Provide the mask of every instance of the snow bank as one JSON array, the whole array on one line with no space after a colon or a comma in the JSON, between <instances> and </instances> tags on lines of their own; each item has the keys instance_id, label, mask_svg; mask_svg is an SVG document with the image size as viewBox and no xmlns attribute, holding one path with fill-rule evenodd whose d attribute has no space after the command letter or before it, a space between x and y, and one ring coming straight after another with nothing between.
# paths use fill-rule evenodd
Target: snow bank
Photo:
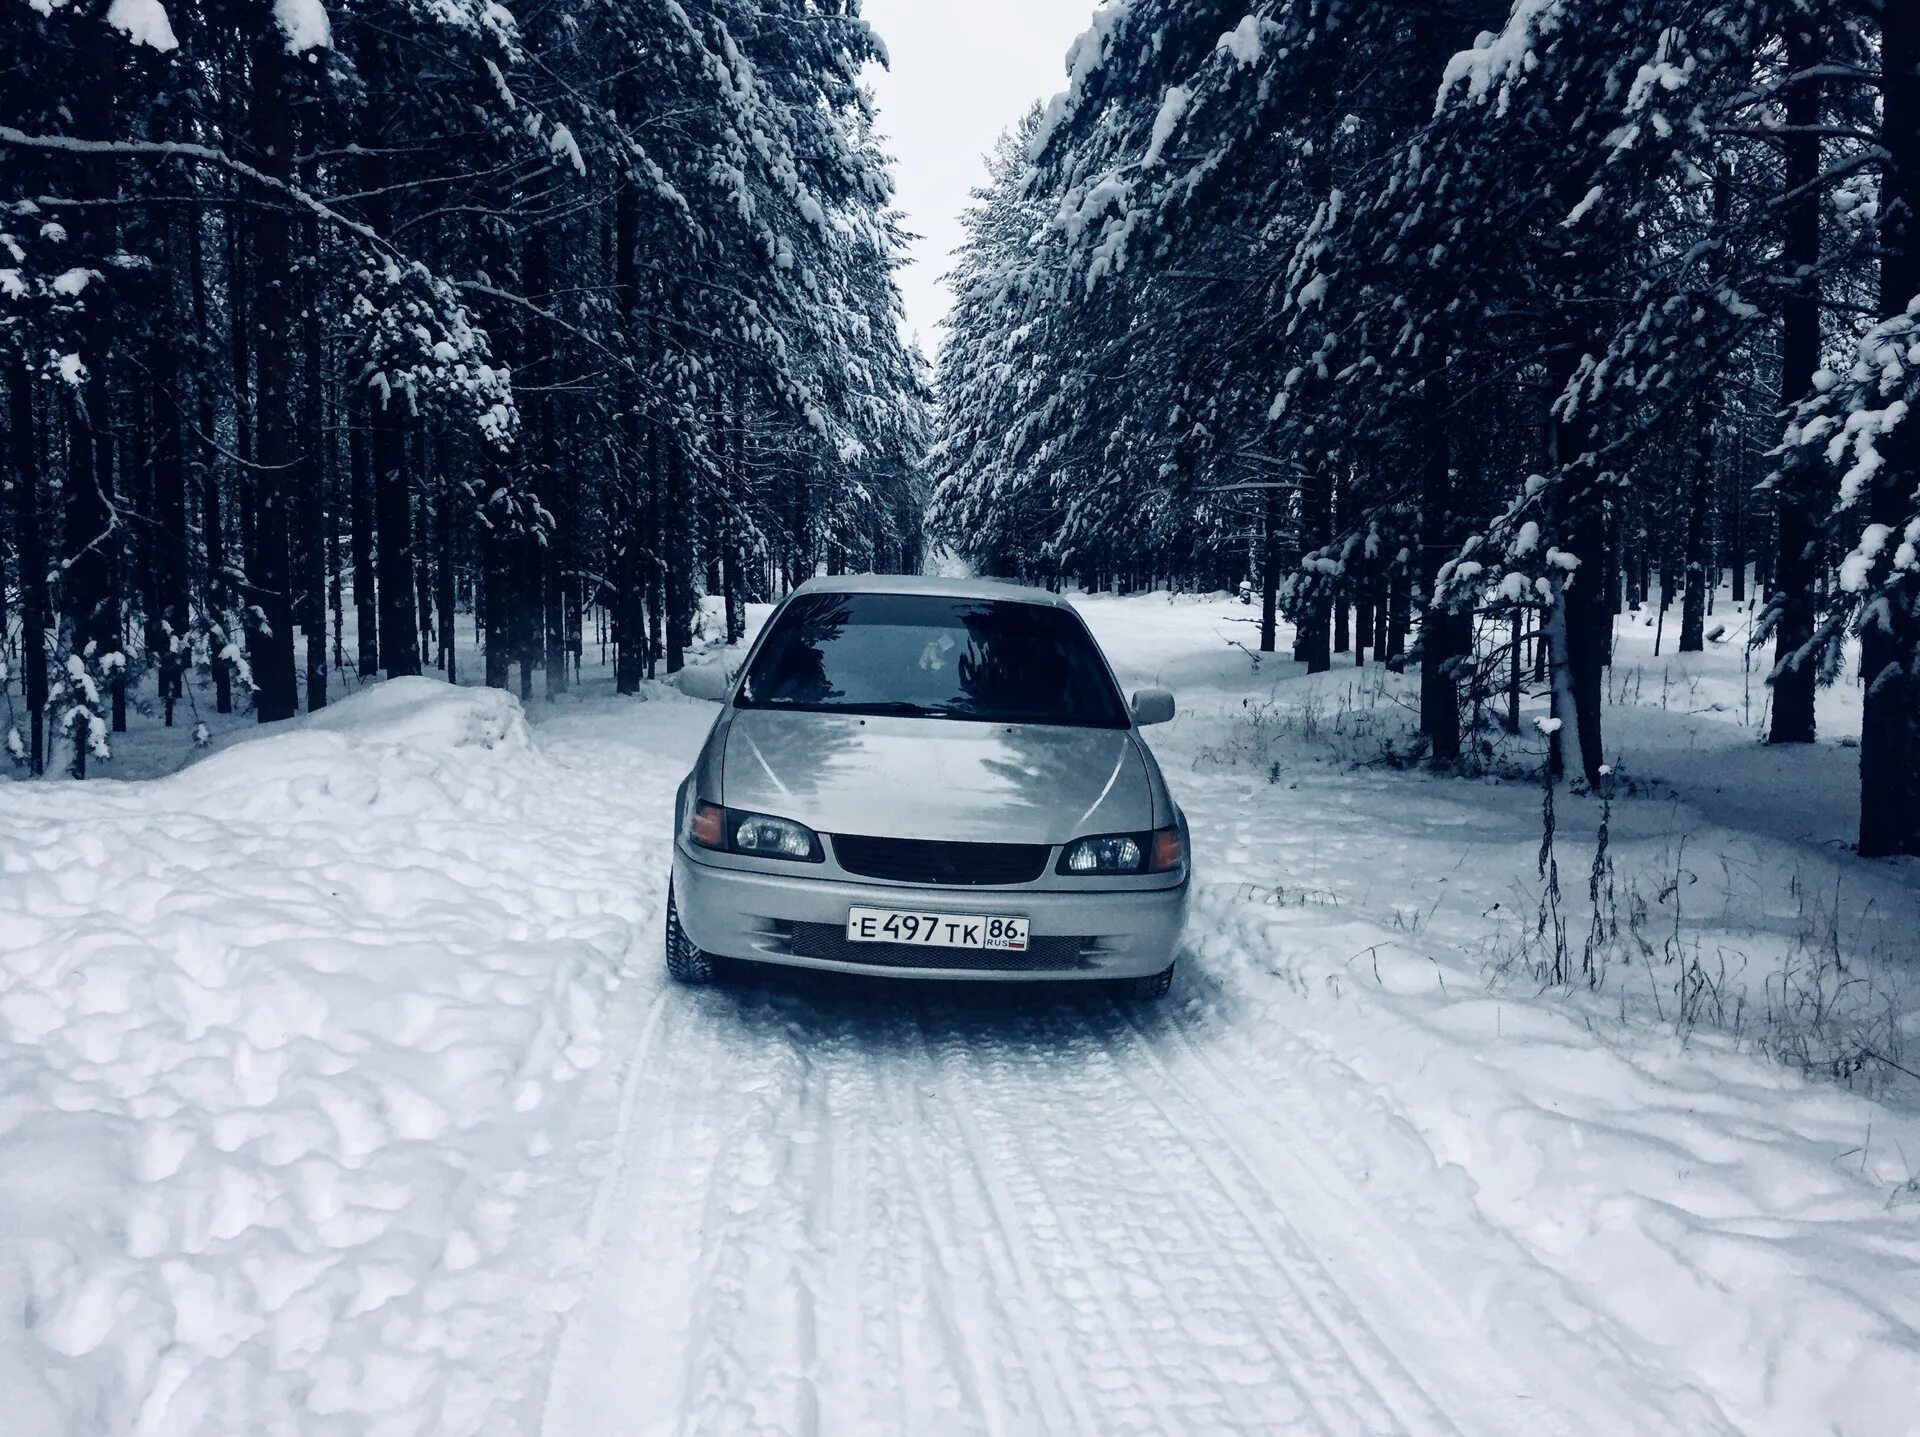
<instances>
[{"instance_id":1,"label":"snow bank","mask_svg":"<svg viewBox=\"0 0 1920 1437\"><path fill-rule=\"evenodd\" d=\"M603 1058L602 1014L643 905L589 878L513 698L412 679L383 685L278 734L239 744L163 782L9 787L0 804L0 1379L11 1437L88 1437L102 1433L452 1432L475 1429L487 1406L472 1369L506 1357L501 1323L540 1324L540 1313L507 1310L551 1256L524 1228L539 1205L537 1159L572 1115L581 1073Z\"/></svg>"},{"instance_id":2,"label":"snow bank","mask_svg":"<svg viewBox=\"0 0 1920 1437\"><path fill-rule=\"evenodd\" d=\"M1683 1046L1591 1021L1534 996L1493 994L1433 944L1350 911L1337 891L1324 902L1250 901L1249 883L1209 884L1196 903L1195 949L1220 986L1192 1000L1231 1013L1240 1032L1286 1033L1287 1083L1317 1140L1346 1151L1372 1202L1450 1233L1484 1229L1469 1260L1438 1266L1444 1286L1491 1327L1528 1335L1524 1368L1618 1374L1619 1403L1593 1430L1765 1434L1905 1432L1920 1374L1920 1193L1899 1187L1920 1123L1705 1038ZM1486 1263L1492 1243L1510 1244L1508 1261ZM1247 1054L1249 1072L1271 1056Z\"/></svg>"}]
</instances>

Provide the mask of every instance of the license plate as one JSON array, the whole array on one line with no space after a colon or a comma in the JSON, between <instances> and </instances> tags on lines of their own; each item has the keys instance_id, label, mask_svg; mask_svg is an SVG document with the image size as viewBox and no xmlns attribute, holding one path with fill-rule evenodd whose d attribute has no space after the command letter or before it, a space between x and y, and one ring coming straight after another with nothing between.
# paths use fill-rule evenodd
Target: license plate
<instances>
[{"instance_id":1,"label":"license plate","mask_svg":"<svg viewBox=\"0 0 1920 1437\"><path fill-rule=\"evenodd\" d=\"M852 942L905 944L910 946L997 951L1020 953L1027 951L1029 939L1029 918L1023 917L964 915L857 908L848 911L846 938Z\"/></svg>"}]
</instances>

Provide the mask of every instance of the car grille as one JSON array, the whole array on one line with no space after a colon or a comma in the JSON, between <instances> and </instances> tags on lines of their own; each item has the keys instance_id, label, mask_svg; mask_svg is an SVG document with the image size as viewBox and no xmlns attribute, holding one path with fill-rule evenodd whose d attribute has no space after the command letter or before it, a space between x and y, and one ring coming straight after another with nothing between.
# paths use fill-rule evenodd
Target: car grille
<instances>
[{"instance_id":1,"label":"car grille","mask_svg":"<svg viewBox=\"0 0 1920 1437\"><path fill-rule=\"evenodd\" d=\"M832 841L835 855L843 871L861 876L899 882L950 886L999 886L1029 883L1041 877L1052 850L1046 845L948 842L844 835L834 835Z\"/></svg>"},{"instance_id":2,"label":"car grille","mask_svg":"<svg viewBox=\"0 0 1920 1437\"><path fill-rule=\"evenodd\" d=\"M987 950L926 947L916 945L850 942L841 927L825 924L793 923L788 934L789 950L794 957L883 967L1014 972L1043 970L1064 971L1085 965L1084 941L1077 937L1039 936L1031 938L1026 953Z\"/></svg>"}]
</instances>

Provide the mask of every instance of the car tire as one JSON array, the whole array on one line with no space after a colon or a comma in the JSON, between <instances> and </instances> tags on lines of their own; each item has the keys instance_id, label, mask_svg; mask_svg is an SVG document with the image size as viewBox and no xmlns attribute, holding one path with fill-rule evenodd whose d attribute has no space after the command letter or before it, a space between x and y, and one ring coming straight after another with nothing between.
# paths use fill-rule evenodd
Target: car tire
<instances>
[{"instance_id":1,"label":"car tire","mask_svg":"<svg viewBox=\"0 0 1920 1437\"><path fill-rule=\"evenodd\" d=\"M696 946L687 936L681 924L673 891L670 886L665 924L665 949L667 966L670 977L681 984L704 985L714 981L714 958Z\"/></svg>"},{"instance_id":2,"label":"car tire","mask_svg":"<svg viewBox=\"0 0 1920 1437\"><path fill-rule=\"evenodd\" d=\"M1119 996L1136 1001L1156 1001L1165 997L1171 989L1176 964L1169 964L1167 968L1156 974L1123 980L1118 983Z\"/></svg>"}]
</instances>

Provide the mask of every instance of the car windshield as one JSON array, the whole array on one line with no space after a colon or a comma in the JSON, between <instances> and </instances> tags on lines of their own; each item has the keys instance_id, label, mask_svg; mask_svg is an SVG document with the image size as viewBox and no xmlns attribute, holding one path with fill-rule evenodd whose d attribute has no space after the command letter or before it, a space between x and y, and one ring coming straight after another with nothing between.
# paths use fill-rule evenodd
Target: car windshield
<instances>
[{"instance_id":1,"label":"car windshield","mask_svg":"<svg viewBox=\"0 0 1920 1437\"><path fill-rule=\"evenodd\" d=\"M1128 713L1085 626L1070 611L1033 603L919 594L820 593L797 596L784 608L748 670L735 701L742 708L1109 728L1127 727Z\"/></svg>"}]
</instances>

